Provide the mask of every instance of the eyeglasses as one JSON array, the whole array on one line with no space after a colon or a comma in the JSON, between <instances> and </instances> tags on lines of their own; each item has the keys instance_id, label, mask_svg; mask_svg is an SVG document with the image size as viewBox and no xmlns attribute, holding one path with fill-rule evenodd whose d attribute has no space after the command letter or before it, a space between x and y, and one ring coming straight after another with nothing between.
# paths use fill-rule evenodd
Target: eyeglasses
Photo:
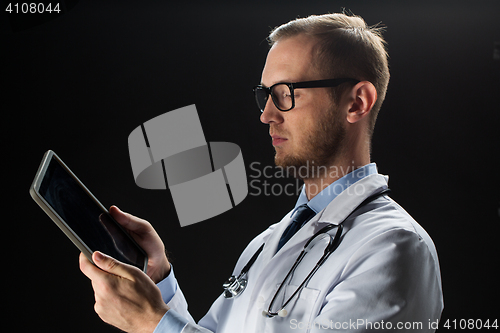
<instances>
[{"instance_id":1,"label":"eyeglasses","mask_svg":"<svg viewBox=\"0 0 500 333\"><path fill-rule=\"evenodd\" d=\"M349 78L340 78L336 79L332 79L309 81L290 83L276 83L270 87L266 87L262 85L256 85L253 89L257 105L263 113L270 94L276 108L281 111L289 111L295 107L295 103L294 90L304 88L312 88L335 87L346 82L350 82L357 83L361 81Z\"/></svg>"}]
</instances>

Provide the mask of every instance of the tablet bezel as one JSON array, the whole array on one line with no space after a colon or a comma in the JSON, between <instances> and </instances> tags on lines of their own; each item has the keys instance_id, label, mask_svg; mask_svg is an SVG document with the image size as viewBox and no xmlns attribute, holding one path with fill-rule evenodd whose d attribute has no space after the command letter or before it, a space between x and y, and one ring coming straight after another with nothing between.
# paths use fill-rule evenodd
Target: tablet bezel
<instances>
[{"instance_id":1,"label":"tablet bezel","mask_svg":"<svg viewBox=\"0 0 500 333\"><path fill-rule=\"evenodd\" d=\"M114 222L137 247L137 248L144 256L144 262L142 270L146 273L148 258L146 252L140 247L124 228L111 217L108 211L68 167L57 155L54 151L48 150L45 154L39 167L30 189L30 194L34 200L63 232L85 256L93 263L92 256L93 252L85 243L71 228L64 220L42 196L39 192L39 190L49 165L52 159L55 159L63 168L77 183L98 207L111 218Z\"/></svg>"}]
</instances>

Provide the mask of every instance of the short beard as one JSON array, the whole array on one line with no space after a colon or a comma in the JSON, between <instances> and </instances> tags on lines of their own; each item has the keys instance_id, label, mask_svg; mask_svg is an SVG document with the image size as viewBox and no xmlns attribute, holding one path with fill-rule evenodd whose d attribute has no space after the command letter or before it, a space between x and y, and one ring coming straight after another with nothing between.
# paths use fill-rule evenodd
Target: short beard
<instances>
[{"instance_id":1,"label":"short beard","mask_svg":"<svg viewBox=\"0 0 500 333\"><path fill-rule=\"evenodd\" d=\"M288 174L293 177L301 180L321 178L327 174L329 168L344 152L346 134L339 113L336 108L333 107L322 119L318 119L316 126L307 136L307 140L302 147L302 152L295 152L290 155L279 158L275 156L275 164L279 167L285 169Z\"/></svg>"}]
</instances>

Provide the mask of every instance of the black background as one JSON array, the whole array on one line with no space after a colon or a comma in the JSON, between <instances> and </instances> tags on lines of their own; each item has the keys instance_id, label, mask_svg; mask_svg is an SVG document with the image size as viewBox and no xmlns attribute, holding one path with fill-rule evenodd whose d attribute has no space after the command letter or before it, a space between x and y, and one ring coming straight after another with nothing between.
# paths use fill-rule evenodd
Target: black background
<instances>
[{"instance_id":1,"label":"black background","mask_svg":"<svg viewBox=\"0 0 500 333\"><path fill-rule=\"evenodd\" d=\"M268 49L265 39L270 29L297 17L341 11L342 6L363 17L371 25L381 22L388 27L385 36L389 44L391 82L374 134L372 160L377 162L380 173L389 175L393 196L430 234L437 247L441 265L445 303L441 326L449 319L498 319L499 243L499 178L498 171L499 135L500 60L494 60L494 42L500 42L500 1L254 1L236 2L94 1L65 2L65 13L33 27L38 14L6 14L7 2L2 3L0 44L1 70L3 221L4 304L9 310L7 318L19 331L44 330L80 332L117 332L97 318L90 281L78 270L78 251L31 199L28 190L44 152L52 148L106 206L114 205L152 222L170 251L177 276L197 321L221 292L221 286L247 243L270 224L279 221L297 200L294 196L255 195L256 189L234 209L201 223L180 228L169 191L144 190L135 185L129 161L127 137L134 128L157 115L191 104L196 104L207 141L235 142L242 150L249 180L253 180L259 168L272 165L273 155L267 126L262 124L250 89L258 83ZM271 184L288 184L292 179L266 179Z\"/></svg>"}]
</instances>

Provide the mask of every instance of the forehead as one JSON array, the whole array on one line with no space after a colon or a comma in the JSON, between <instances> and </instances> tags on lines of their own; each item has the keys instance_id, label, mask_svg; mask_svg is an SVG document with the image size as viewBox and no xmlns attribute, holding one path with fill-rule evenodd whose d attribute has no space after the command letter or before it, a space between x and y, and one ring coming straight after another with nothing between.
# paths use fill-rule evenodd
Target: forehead
<instances>
[{"instance_id":1,"label":"forehead","mask_svg":"<svg viewBox=\"0 0 500 333\"><path fill-rule=\"evenodd\" d=\"M279 82L295 82L315 79L317 76L312 64L312 52L315 42L313 39L304 35L300 35L280 40L273 45L270 50L267 57L265 66L262 75L262 85L269 86Z\"/></svg>"}]
</instances>

